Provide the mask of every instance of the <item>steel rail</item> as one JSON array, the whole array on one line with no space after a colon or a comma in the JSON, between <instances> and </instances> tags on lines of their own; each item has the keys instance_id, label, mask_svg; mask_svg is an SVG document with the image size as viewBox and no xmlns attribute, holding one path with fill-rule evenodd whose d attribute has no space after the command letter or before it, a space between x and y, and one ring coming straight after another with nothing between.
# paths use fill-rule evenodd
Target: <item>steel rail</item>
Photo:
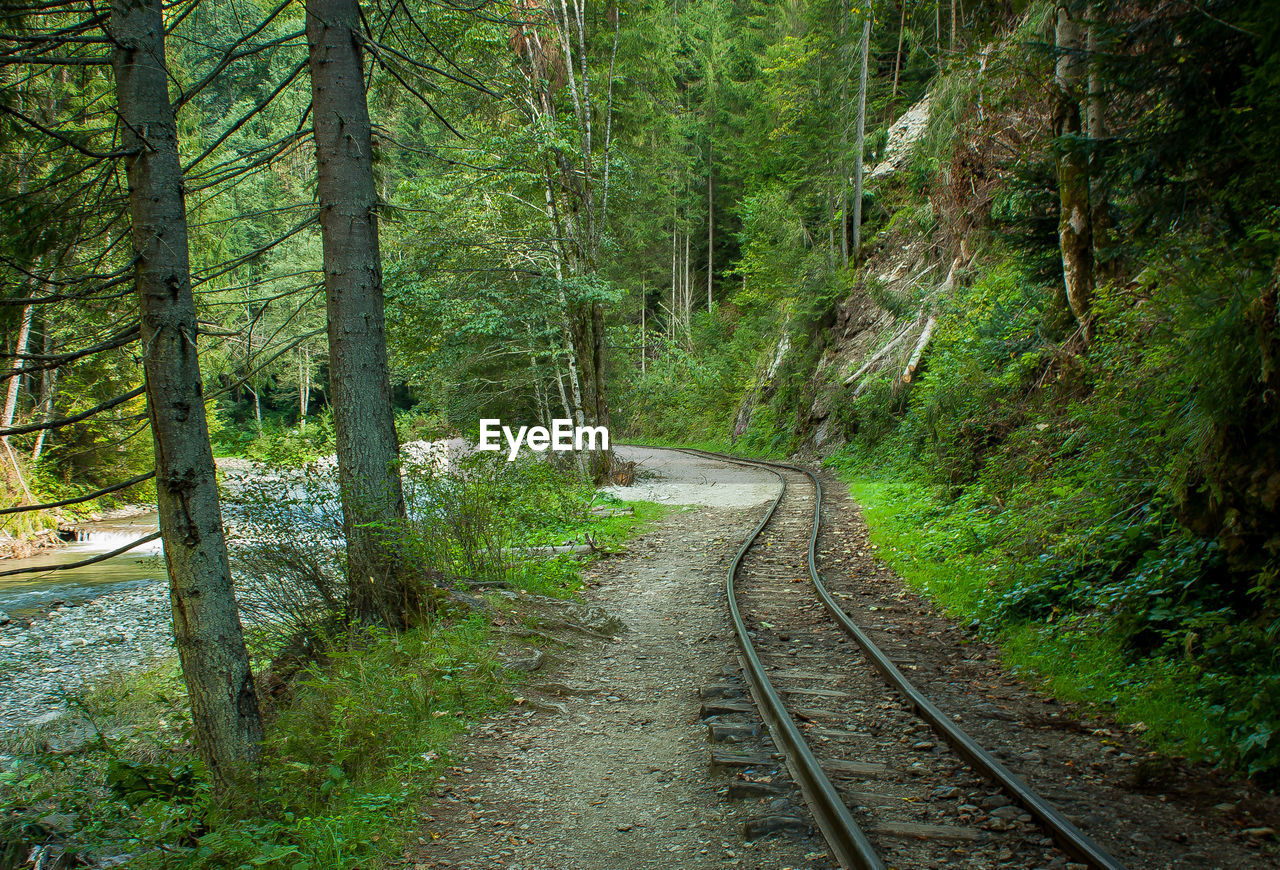
<instances>
[{"instance_id":1,"label":"steel rail","mask_svg":"<svg viewBox=\"0 0 1280 870\"><path fill-rule=\"evenodd\" d=\"M1016 775L991 755L912 684L860 627L856 625L831 594L822 580L816 566L816 543L820 528L821 486L814 474L807 469L790 464L761 460L750 460L712 452L688 449L688 452L746 465L767 468L780 478L778 467L803 474L813 483L815 491L814 518L808 549L808 564L811 581L820 600L841 627L855 642L890 685L906 698L917 714L973 768L996 783L1049 831L1060 848L1072 857L1098 870L1124 870L1124 866ZM754 535L740 552L731 569L730 580L737 563L753 539ZM730 605L737 616L731 590Z\"/></svg>"},{"instance_id":2,"label":"steel rail","mask_svg":"<svg viewBox=\"0 0 1280 870\"><path fill-rule=\"evenodd\" d=\"M885 870L885 866L808 745L777 691L772 685L756 652L736 600L735 580L742 560L773 516L786 494L787 485L782 473L769 469L779 479L782 488L759 523L744 541L727 570L726 592L735 634L742 653L745 674L758 708L774 739L783 751L788 765L834 857L842 867L858 870Z\"/></svg>"}]
</instances>

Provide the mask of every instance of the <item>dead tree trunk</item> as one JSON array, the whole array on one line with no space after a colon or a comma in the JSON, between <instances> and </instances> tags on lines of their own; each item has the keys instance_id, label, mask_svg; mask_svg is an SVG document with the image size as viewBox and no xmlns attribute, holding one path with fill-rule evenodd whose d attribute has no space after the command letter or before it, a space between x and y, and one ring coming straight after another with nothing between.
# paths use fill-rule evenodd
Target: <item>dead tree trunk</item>
<instances>
[{"instance_id":1,"label":"dead tree trunk","mask_svg":"<svg viewBox=\"0 0 1280 870\"><path fill-rule=\"evenodd\" d=\"M154 442L159 520L169 578L176 643L190 699L197 746L216 788L225 789L241 779L258 755L262 733L256 694L232 586L206 419L198 355L196 309L190 280L187 225L175 119L169 97L161 0L113 0L109 24L123 145L133 154L126 159L130 211L148 413Z\"/></svg>"},{"instance_id":2,"label":"dead tree trunk","mask_svg":"<svg viewBox=\"0 0 1280 870\"><path fill-rule=\"evenodd\" d=\"M310 66L330 364L330 397L334 415L337 460L347 552L349 618L403 627L418 604L405 578L398 540L407 514L400 479L387 354L369 112L364 84L358 0L306 0L306 25Z\"/></svg>"},{"instance_id":3,"label":"dead tree trunk","mask_svg":"<svg viewBox=\"0 0 1280 870\"><path fill-rule=\"evenodd\" d=\"M1086 345L1092 338L1091 304L1093 289L1093 271L1089 168L1082 144L1082 125L1080 98L1084 66L1082 57L1085 46L1084 30L1065 5L1057 8L1055 39L1058 56L1055 72L1054 132L1058 139L1060 151L1057 163L1057 177L1060 201L1059 236L1066 298L1079 326L1083 341Z\"/></svg>"}]
</instances>

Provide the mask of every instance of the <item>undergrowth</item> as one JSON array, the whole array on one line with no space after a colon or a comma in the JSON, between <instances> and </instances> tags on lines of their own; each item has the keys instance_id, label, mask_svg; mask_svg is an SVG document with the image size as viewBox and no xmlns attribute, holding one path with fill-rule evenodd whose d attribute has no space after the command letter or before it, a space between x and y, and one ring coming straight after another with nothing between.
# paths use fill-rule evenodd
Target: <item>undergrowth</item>
<instances>
[{"instance_id":1,"label":"undergrowth","mask_svg":"<svg viewBox=\"0 0 1280 870\"><path fill-rule=\"evenodd\" d=\"M341 622L306 609L306 595L294 590L296 614L250 631L261 696L270 699L261 762L244 789L215 799L194 749L184 686L176 662L107 680L73 701L75 714L53 725L7 735L0 748L0 851L53 842L81 860L160 870L179 868L305 870L394 866L417 831L417 814L447 766L455 760L452 741L469 723L511 702L518 675L502 667L498 655L504 637L493 626L508 619L462 602L445 602L423 623L399 633L371 627L334 628ZM420 514L405 534L420 554L432 553L441 580L483 597L484 581L496 580L517 592L570 598L581 585L582 561L527 554L523 548L590 540L603 550L615 550L665 512L664 506L613 500L544 464L475 461L459 475L431 478L432 496L454 495L448 508ZM305 634L314 653L283 681L275 676L281 650ZM498 541L495 564L462 559L456 548L483 540ZM304 552L317 553L316 529L293 528ZM305 570L314 576L331 568L315 563ZM332 525L319 509L316 526Z\"/></svg>"},{"instance_id":2,"label":"undergrowth","mask_svg":"<svg viewBox=\"0 0 1280 870\"><path fill-rule=\"evenodd\" d=\"M849 444L831 460L850 480L891 563L911 582L963 620L977 619L1007 650L1007 661L1062 696L1083 700L1136 727L1161 748L1268 779L1280 768L1280 623L1271 592L1276 564L1254 559L1229 526L1215 535L1203 521L1198 493L1218 460L1213 443L1232 397L1248 394L1251 362L1242 303L1266 276L1180 247L1134 285L1099 290L1098 317L1108 325L1086 355L1064 355L1051 343L1054 294L1009 257L994 255L976 267L969 283L944 302L927 372L906 394L892 395L888 384L867 391L842 411ZM1224 353L1241 357L1224 367Z\"/></svg>"}]
</instances>

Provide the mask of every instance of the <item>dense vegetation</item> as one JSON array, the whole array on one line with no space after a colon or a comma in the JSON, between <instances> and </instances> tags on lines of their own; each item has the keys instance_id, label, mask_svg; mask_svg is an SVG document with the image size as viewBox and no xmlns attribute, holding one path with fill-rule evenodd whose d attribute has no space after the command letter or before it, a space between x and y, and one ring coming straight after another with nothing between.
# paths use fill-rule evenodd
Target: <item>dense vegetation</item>
<instances>
[{"instance_id":1,"label":"dense vegetation","mask_svg":"<svg viewBox=\"0 0 1280 870\"><path fill-rule=\"evenodd\" d=\"M774 173L748 184L738 207L745 287L719 317L696 325L687 344L630 376L627 421L639 435L684 440L715 436L744 450L781 453L818 443L851 478L904 573L967 619L975 617L1008 644L1013 662L1049 678L1056 691L1111 708L1171 750L1271 776L1280 765L1277 570L1276 292L1275 140L1265 120L1274 101L1276 23L1260 4L1194 10L1098 5L1099 75L1109 130L1099 141L1054 134L1054 9L1042 5L993 22L994 37L971 38L930 84L929 122L907 163L868 191L867 266L844 273L816 225L814 173ZM1104 221L1087 342L1063 292L1056 163L1072 148L1085 148ZM788 119L760 131L773 145L824 144ZM926 317L937 321L920 370L908 383L902 372ZM851 384L843 381L877 350L905 332L911 337ZM893 315L858 331L846 325L868 307ZM889 33L878 52L886 73L896 54ZM931 265L932 275L905 282L899 273ZM941 279L959 257L954 285ZM888 98L887 74L872 93Z\"/></svg>"},{"instance_id":2,"label":"dense vegetation","mask_svg":"<svg viewBox=\"0 0 1280 870\"><path fill-rule=\"evenodd\" d=\"M1005 643L1013 663L1047 679L1056 691L1110 708L1165 747L1273 781L1280 768L1280 466L1277 355L1280 28L1265 0L1007 2L963 5L736 0L413 5L372 2L115 4L109 16L87 3L34 2L7 12L0 64L0 315L9 388L0 424L10 532L54 521L44 502L81 511L110 500L186 497L163 444L192 449L216 509L209 450L293 467L337 453L343 538L315 548L328 562L241 562L242 589L297 568L337 589L320 623L249 641L260 666L308 630L328 638L245 751L268 750L258 804L237 807L186 740L133 738L188 713L166 672L142 679L138 708L105 711L124 738L61 768L4 774L13 801L37 803L78 776L77 801L115 794L84 836L107 849L126 820L149 814L148 840L214 865L247 843L272 844L259 863L319 867L386 850L387 801L413 802L395 783L436 770L454 712L477 713L504 691L483 623L447 604L458 587L498 580L541 593L572 588L572 570L509 564L503 549L586 533L587 479L611 472L603 451L571 470L531 467L422 483L446 509L413 520L390 461L399 443L474 432L479 418L613 424L615 437L716 444L759 455L816 449L850 479L897 567L934 597ZM149 108L171 103L169 222L149 223L139 166L156 148L138 123L129 40L107 35L141 10L155 13L168 66ZM365 736L338 726L371 679L396 696L406 741L383 768L361 765ZM153 364L158 334L186 371L192 396L163 407ZM316 121L317 100L335 100L326 51L358 70L323 116L372 120L355 133ZM189 239L189 258L166 284L146 272L168 231ZM155 309L170 295L193 309L167 334ZM915 105L921 123L893 138L889 127ZM205 715L190 710L198 748L210 742ZM292 802L301 782L321 789L315 804ZM328 813L331 854L311 850ZM383 451L359 468L362 435ZM141 782L164 785L152 804Z\"/></svg>"}]
</instances>

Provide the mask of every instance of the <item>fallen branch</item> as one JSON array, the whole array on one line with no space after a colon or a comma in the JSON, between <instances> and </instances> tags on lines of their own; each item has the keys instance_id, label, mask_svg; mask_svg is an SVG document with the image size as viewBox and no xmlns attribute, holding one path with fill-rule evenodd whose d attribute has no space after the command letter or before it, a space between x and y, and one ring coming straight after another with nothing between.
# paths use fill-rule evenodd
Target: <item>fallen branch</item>
<instances>
[{"instance_id":1,"label":"fallen branch","mask_svg":"<svg viewBox=\"0 0 1280 870\"><path fill-rule=\"evenodd\" d=\"M65 570L83 567L98 563L129 551L141 545L160 538L162 534L158 531L151 534L135 540L117 549L82 561L60 565L31 567L0 572L0 577Z\"/></svg>"},{"instance_id":2,"label":"fallen branch","mask_svg":"<svg viewBox=\"0 0 1280 870\"><path fill-rule=\"evenodd\" d=\"M905 328L872 356L856 371L843 381L846 386L852 384L864 375L876 364L881 360L909 334L911 326L909 323Z\"/></svg>"},{"instance_id":3,"label":"fallen branch","mask_svg":"<svg viewBox=\"0 0 1280 870\"><path fill-rule=\"evenodd\" d=\"M573 646L574 644L566 638L538 630L526 628L499 628L498 630L503 634L510 637L522 639L539 638L552 643Z\"/></svg>"},{"instance_id":4,"label":"fallen branch","mask_svg":"<svg viewBox=\"0 0 1280 870\"><path fill-rule=\"evenodd\" d=\"M930 316L926 324L901 376L902 383L910 383L925 350L930 341L936 325L936 316Z\"/></svg>"}]
</instances>

